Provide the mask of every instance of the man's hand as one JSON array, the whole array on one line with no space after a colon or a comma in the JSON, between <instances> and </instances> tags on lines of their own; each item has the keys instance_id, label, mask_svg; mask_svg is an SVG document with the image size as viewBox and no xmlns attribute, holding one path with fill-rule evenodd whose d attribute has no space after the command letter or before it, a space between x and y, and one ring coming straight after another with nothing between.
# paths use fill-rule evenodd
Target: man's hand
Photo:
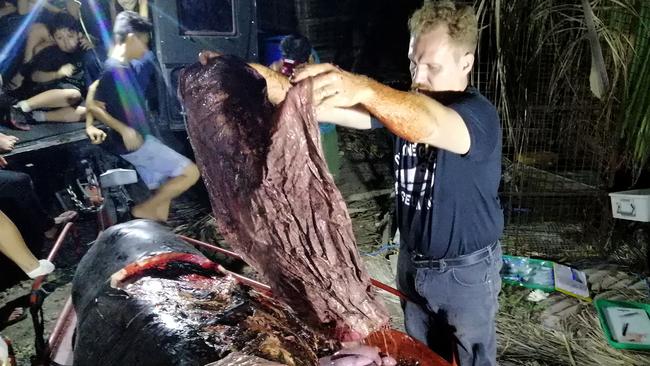
<instances>
[{"instance_id":1,"label":"man's hand","mask_svg":"<svg viewBox=\"0 0 650 366\"><path fill-rule=\"evenodd\" d=\"M378 348L363 345L360 345L349 348L345 348L335 353L334 355L322 358L318 361L320 366L394 366L397 364L396 360L391 357L381 357Z\"/></svg>"},{"instance_id":2,"label":"man's hand","mask_svg":"<svg viewBox=\"0 0 650 366\"><path fill-rule=\"evenodd\" d=\"M86 50L86 51L89 50L93 49L94 47L87 37L81 33L79 33L79 42L81 49Z\"/></svg>"},{"instance_id":3,"label":"man's hand","mask_svg":"<svg viewBox=\"0 0 650 366\"><path fill-rule=\"evenodd\" d=\"M0 169L5 168L8 164L8 163L4 157L2 156L0 156Z\"/></svg>"},{"instance_id":4,"label":"man's hand","mask_svg":"<svg viewBox=\"0 0 650 366\"><path fill-rule=\"evenodd\" d=\"M198 57L199 61L202 65L206 65L213 59L218 57L222 55L222 54L216 51L208 50L204 50L199 53Z\"/></svg>"},{"instance_id":5,"label":"man's hand","mask_svg":"<svg viewBox=\"0 0 650 366\"><path fill-rule=\"evenodd\" d=\"M372 97L372 90L370 87L371 79L360 75L356 75L342 70L331 64L317 64L315 65L303 64L296 69L292 78L292 82L297 83L308 78L313 78L313 99L316 106L339 108L351 107L356 105L362 103Z\"/></svg>"},{"instance_id":6,"label":"man's hand","mask_svg":"<svg viewBox=\"0 0 650 366\"><path fill-rule=\"evenodd\" d=\"M94 126L88 126L86 129L86 133L92 144L101 144L106 139L107 135L104 131Z\"/></svg>"},{"instance_id":7,"label":"man's hand","mask_svg":"<svg viewBox=\"0 0 650 366\"><path fill-rule=\"evenodd\" d=\"M73 75L75 70L75 67L71 64L65 64L57 71L57 75L61 78L65 77L69 77Z\"/></svg>"},{"instance_id":8,"label":"man's hand","mask_svg":"<svg viewBox=\"0 0 650 366\"><path fill-rule=\"evenodd\" d=\"M133 128L127 127L121 134L124 144L128 151L134 151L140 148L143 143L143 139L141 135L135 130Z\"/></svg>"}]
</instances>

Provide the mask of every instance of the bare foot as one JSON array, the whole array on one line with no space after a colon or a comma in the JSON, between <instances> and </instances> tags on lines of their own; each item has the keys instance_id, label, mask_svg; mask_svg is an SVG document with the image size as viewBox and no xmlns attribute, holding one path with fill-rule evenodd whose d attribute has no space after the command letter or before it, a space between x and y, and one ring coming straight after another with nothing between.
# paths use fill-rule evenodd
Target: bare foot
<instances>
[{"instance_id":1,"label":"bare foot","mask_svg":"<svg viewBox=\"0 0 650 366\"><path fill-rule=\"evenodd\" d=\"M17 137L0 133L0 152L9 152L13 150L15 146L19 139Z\"/></svg>"},{"instance_id":2,"label":"bare foot","mask_svg":"<svg viewBox=\"0 0 650 366\"><path fill-rule=\"evenodd\" d=\"M0 324L1 326L6 327L14 324L25 319L27 317L27 313L25 308L21 307L15 307L11 312L8 317L4 320L4 324Z\"/></svg>"},{"instance_id":3,"label":"bare foot","mask_svg":"<svg viewBox=\"0 0 650 366\"><path fill-rule=\"evenodd\" d=\"M167 215L164 214L164 210L156 207L150 207L145 203L133 207L131 211L132 216L135 218L148 219L161 222L167 222Z\"/></svg>"},{"instance_id":4,"label":"bare foot","mask_svg":"<svg viewBox=\"0 0 650 366\"><path fill-rule=\"evenodd\" d=\"M55 218L54 219L54 226L47 230L44 234L46 238L51 240L55 239L58 231L60 227L68 223L69 222L73 221L77 218L78 214L76 211L65 211Z\"/></svg>"},{"instance_id":5,"label":"bare foot","mask_svg":"<svg viewBox=\"0 0 650 366\"><path fill-rule=\"evenodd\" d=\"M22 307L18 307L14 309L13 310L8 319L7 318L8 322L12 322L16 321L22 317L23 317L25 313L25 309L21 308Z\"/></svg>"}]
</instances>

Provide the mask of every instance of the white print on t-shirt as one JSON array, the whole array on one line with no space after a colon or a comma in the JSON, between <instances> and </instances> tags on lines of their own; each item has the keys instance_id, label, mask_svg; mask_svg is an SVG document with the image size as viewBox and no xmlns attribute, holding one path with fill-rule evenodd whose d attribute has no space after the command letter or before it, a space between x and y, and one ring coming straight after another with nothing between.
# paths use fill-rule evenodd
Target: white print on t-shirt
<instances>
[{"instance_id":1,"label":"white print on t-shirt","mask_svg":"<svg viewBox=\"0 0 650 366\"><path fill-rule=\"evenodd\" d=\"M436 163L437 149L428 145L412 143L404 141L400 141L401 145L401 151L395 154L394 158L396 163L395 178L395 188L397 196L402 204L413 207L417 210L421 210L423 206L428 210L432 207L432 190L433 188Z\"/></svg>"}]
</instances>

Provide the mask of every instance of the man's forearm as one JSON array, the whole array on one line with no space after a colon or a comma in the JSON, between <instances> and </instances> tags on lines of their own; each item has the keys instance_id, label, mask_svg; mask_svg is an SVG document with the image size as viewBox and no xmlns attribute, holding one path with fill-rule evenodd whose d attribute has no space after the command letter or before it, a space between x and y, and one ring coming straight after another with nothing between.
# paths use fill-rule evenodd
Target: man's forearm
<instances>
[{"instance_id":1,"label":"man's forearm","mask_svg":"<svg viewBox=\"0 0 650 366\"><path fill-rule=\"evenodd\" d=\"M266 80L268 97L271 102L276 105L282 102L286 97L286 95L291 86L289 79L282 74L260 64L250 63L249 66L256 70Z\"/></svg>"},{"instance_id":2,"label":"man's forearm","mask_svg":"<svg viewBox=\"0 0 650 366\"><path fill-rule=\"evenodd\" d=\"M103 108L97 105L92 105L87 108L92 114L94 118L96 118L100 121L120 134L123 134L124 131L129 128L126 124L113 117ZM86 121L88 124L88 119Z\"/></svg>"},{"instance_id":3,"label":"man's forearm","mask_svg":"<svg viewBox=\"0 0 650 366\"><path fill-rule=\"evenodd\" d=\"M369 97L361 103L366 110L380 121L394 134L412 142L423 142L436 132L437 119L445 108L442 104L428 97L418 93L398 91L373 80L369 80L368 85L371 92Z\"/></svg>"},{"instance_id":4,"label":"man's forearm","mask_svg":"<svg viewBox=\"0 0 650 366\"><path fill-rule=\"evenodd\" d=\"M93 114L91 113L86 113L86 119L85 124L86 128L93 126L94 124L95 119ZM89 111L89 108L88 109Z\"/></svg>"},{"instance_id":5,"label":"man's forearm","mask_svg":"<svg viewBox=\"0 0 650 366\"><path fill-rule=\"evenodd\" d=\"M88 88L88 92L86 98L86 106L89 111L96 106L95 101L96 90L99 83L99 81L94 81ZM95 119L93 113L86 113L86 128L93 126Z\"/></svg>"},{"instance_id":6,"label":"man's forearm","mask_svg":"<svg viewBox=\"0 0 650 366\"><path fill-rule=\"evenodd\" d=\"M364 130L372 128L371 118L370 114L363 107L357 106L359 107L345 108L317 108L316 113L316 117L319 122L326 122L335 124L342 127Z\"/></svg>"}]
</instances>

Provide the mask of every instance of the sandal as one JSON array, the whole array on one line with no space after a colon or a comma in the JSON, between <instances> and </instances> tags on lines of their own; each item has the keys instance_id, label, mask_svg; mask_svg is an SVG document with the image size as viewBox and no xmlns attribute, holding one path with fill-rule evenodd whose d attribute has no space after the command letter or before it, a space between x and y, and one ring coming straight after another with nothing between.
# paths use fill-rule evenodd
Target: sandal
<instances>
[{"instance_id":1,"label":"sandal","mask_svg":"<svg viewBox=\"0 0 650 366\"><path fill-rule=\"evenodd\" d=\"M4 122L7 127L14 129L23 131L27 131L31 130L31 126L28 123L28 118L27 114L23 112L20 108L13 106L10 109L8 118L5 118Z\"/></svg>"}]
</instances>

